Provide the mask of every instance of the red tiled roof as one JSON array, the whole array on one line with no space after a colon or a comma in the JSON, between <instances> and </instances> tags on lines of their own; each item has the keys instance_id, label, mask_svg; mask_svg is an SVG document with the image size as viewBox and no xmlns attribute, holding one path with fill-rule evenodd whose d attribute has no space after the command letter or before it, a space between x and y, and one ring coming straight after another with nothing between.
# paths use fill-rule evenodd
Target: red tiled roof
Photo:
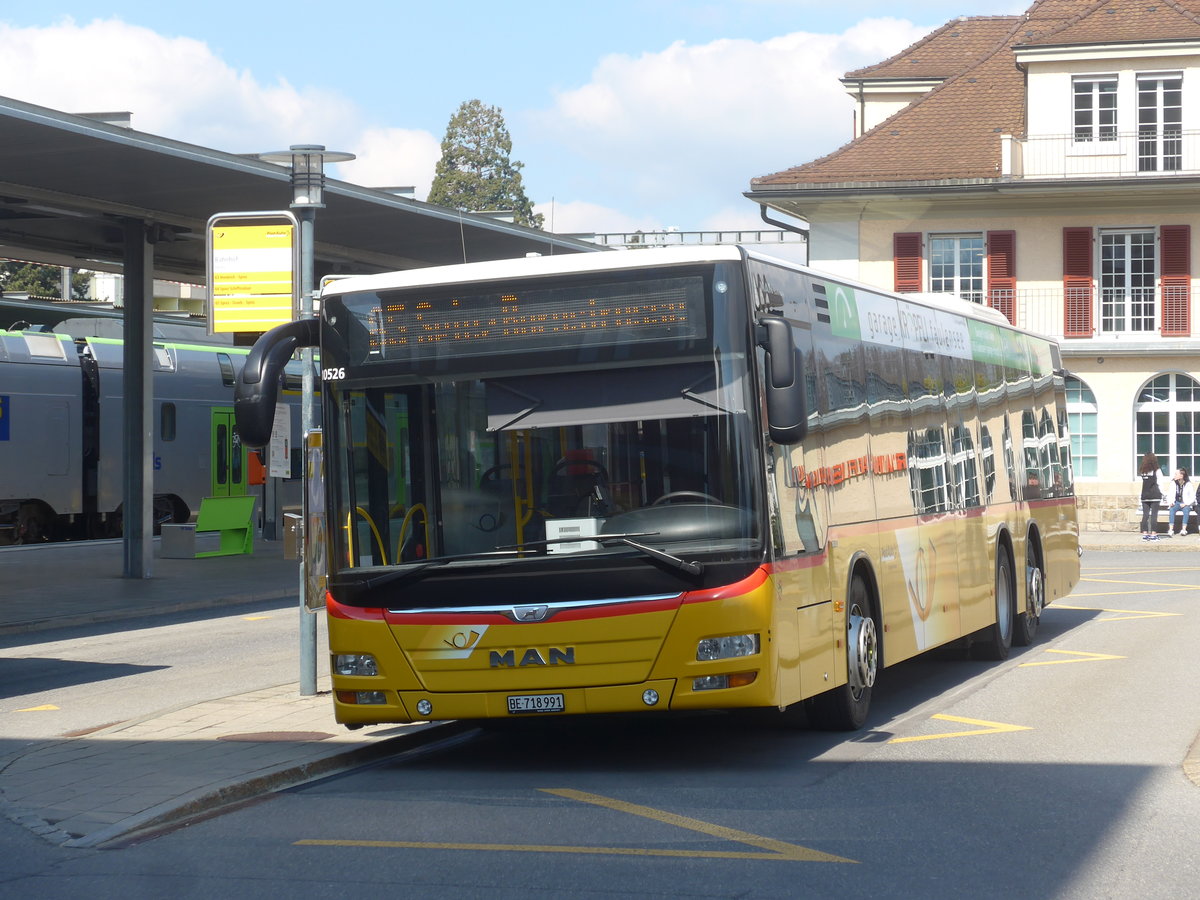
<instances>
[{"instance_id":1,"label":"red tiled roof","mask_svg":"<svg viewBox=\"0 0 1200 900\"><path fill-rule=\"evenodd\" d=\"M1167 0L1137 0L1133 2L1116 2L1112 0L1095 0L1083 11L1073 16L1056 29L1024 42L1028 46L1114 43L1134 41L1150 41L1200 38L1200 19L1195 8L1200 4Z\"/></svg>"},{"instance_id":2,"label":"red tiled roof","mask_svg":"<svg viewBox=\"0 0 1200 900\"><path fill-rule=\"evenodd\" d=\"M1165 31L1173 38L1200 38L1200 0L1037 0L1022 17L1011 17L1009 28L979 60L860 137L824 157L802 165L752 179L751 189L827 184L992 179L1000 174L1000 135L1024 133L1024 80L1014 61L1013 46L1073 43L1102 43L1127 40L1163 40ZM894 58L851 74L870 72L872 77L945 31L944 27ZM1149 31L1137 31L1133 26L1141 24Z\"/></svg>"},{"instance_id":3,"label":"red tiled roof","mask_svg":"<svg viewBox=\"0 0 1200 900\"><path fill-rule=\"evenodd\" d=\"M1019 16L975 16L955 19L910 46L898 54L882 62L846 73L845 80L915 78L949 78L959 73L990 51L1005 38L1019 20Z\"/></svg>"}]
</instances>

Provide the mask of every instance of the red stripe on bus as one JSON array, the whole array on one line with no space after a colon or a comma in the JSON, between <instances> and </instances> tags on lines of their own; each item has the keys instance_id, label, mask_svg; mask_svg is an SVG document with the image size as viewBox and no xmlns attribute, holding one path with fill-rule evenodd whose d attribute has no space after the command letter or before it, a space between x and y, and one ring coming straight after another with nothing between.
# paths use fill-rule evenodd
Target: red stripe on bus
<instances>
[{"instance_id":1,"label":"red stripe on bus","mask_svg":"<svg viewBox=\"0 0 1200 900\"><path fill-rule=\"evenodd\" d=\"M331 594L326 592L326 608L330 616L341 619L367 621L382 621L385 617L385 612L383 608L369 607L358 607L341 604L335 600Z\"/></svg>"},{"instance_id":2,"label":"red stripe on bus","mask_svg":"<svg viewBox=\"0 0 1200 900\"><path fill-rule=\"evenodd\" d=\"M690 603L709 602L747 594L761 586L769 576L769 570L763 566L756 569L752 574L738 582L713 588L686 592L682 595L682 603Z\"/></svg>"}]
</instances>

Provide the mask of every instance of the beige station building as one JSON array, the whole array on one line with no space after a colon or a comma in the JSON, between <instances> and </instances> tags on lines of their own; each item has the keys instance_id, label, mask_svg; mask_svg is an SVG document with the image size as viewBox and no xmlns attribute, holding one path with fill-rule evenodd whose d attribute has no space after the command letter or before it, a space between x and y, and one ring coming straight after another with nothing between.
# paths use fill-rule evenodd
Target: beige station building
<instances>
[{"instance_id":1,"label":"beige station building","mask_svg":"<svg viewBox=\"0 0 1200 900\"><path fill-rule=\"evenodd\" d=\"M853 140L823 158L751 180L750 200L809 223L809 264L868 284L905 292L947 292L997 308L1018 326L1058 338L1067 370L1073 466L1082 528L1136 531L1138 512L1135 472L1142 453L1154 451L1166 473L1178 466L1200 471L1200 155L1200 0L1039 0L1020 15L957 17L890 59L846 74L841 81L856 110Z\"/></svg>"}]
</instances>

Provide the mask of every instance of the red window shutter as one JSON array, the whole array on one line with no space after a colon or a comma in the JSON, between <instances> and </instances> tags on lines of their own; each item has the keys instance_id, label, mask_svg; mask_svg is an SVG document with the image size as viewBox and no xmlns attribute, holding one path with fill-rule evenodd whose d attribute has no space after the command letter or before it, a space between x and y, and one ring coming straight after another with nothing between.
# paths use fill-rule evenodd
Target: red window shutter
<instances>
[{"instance_id":1,"label":"red window shutter","mask_svg":"<svg viewBox=\"0 0 1200 900\"><path fill-rule=\"evenodd\" d=\"M1160 228L1161 311L1161 334L1165 337L1190 337L1190 225L1165 225Z\"/></svg>"},{"instance_id":2,"label":"red window shutter","mask_svg":"<svg viewBox=\"0 0 1200 900\"><path fill-rule=\"evenodd\" d=\"M1010 323L1015 323L1016 260L1015 255L1015 231L988 231L987 236L987 269L988 305L1001 311Z\"/></svg>"},{"instance_id":3,"label":"red window shutter","mask_svg":"<svg viewBox=\"0 0 1200 900\"><path fill-rule=\"evenodd\" d=\"M918 233L894 233L894 276L896 292L918 292L922 290L922 235Z\"/></svg>"},{"instance_id":4,"label":"red window shutter","mask_svg":"<svg viewBox=\"0 0 1200 900\"><path fill-rule=\"evenodd\" d=\"M1093 248L1092 229L1088 227L1068 227L1063 229L1064 330L1064 337L1091 338L1093 333Z\"/></svg>"}]
</instances>

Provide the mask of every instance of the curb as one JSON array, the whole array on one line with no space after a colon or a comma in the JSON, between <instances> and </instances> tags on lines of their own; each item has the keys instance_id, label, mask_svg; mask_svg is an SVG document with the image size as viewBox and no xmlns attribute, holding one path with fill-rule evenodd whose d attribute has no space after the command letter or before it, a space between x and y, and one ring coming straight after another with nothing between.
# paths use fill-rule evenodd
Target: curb
<instances>
[{"instance_id":1,"label":"curb","mask_svg":"<svg viewBox=\"0 0 1200 900\"><path fill-rule=\"evenodd\" d=\"M0 636L17 635L88 625L109 623L169 614L190 612L256 603L297 598L297 591L294 586L287 589L174 602L151 607L127 608L108 611L48 618L9 624L0 624Z\"/></svg>"},{"instance_id":2,"label":"curb","mask_svg":"<svg viewBox=\"0 0 1200 900\"><path fill-rule=\"evenodd\" d=\"M1187 756L1184 760L1182 766L1184 774L1196 787L1200 788L1200 733L1190 749Z\"/></svg>"},{"instance_id":3,"label":"curb","mask_svg":"<svg viewBox=\"0 0 1200 900\"><path fill-rule=\"evenodd\" d=\"M336 751L327 756L301 764L277 768L243 780L232 779L220 785L201 788L157 805L88 835L61 841L61 846L75 848L95 848L119 839L128 840L151 831L159 830L220 809L264 795L341 773L394 755L402 750L412 749L459 734L475 726L459 722L426 723L416 726L418 730L343 751Z\"/></svg>"},{"instance_id":4,"label":"curb","mask_svg":"<svg viewBox=\"0 0 1200 900\"><path fill-rule=\"evenodd\" d=\"M0 797L0 815L57 846L86 849L99 847L120 840L130 840L260 796L342 773L436 741L456 736L475 727L469 723L452 721L419 723L403 734L344 749L333 749L326 755L306 762L269 768L251 777L230 779L218 784L201 787L127 817L86 835L78 836L65 831L41 818L36 811L26 808ZM110 730L119 731L136 723L130 722L115 726Z\"/></svg>"},{"instance_id":5,"label":"curb","mask_svg":"<svg viewBox=\"0 0 1200 900\"><path fill-rule=\"evenodd\" d=\"M1094 552L1135 552L1144 550L1154 552L1200 552L1200 541L1184 539L1162 539L1152 542L1144 542L1137 540L1120 543L1113 541L1106 542L1102 537L1088 542L1080 541L1080 547L1083 553Z\"/></svg>"}]
</instances>

